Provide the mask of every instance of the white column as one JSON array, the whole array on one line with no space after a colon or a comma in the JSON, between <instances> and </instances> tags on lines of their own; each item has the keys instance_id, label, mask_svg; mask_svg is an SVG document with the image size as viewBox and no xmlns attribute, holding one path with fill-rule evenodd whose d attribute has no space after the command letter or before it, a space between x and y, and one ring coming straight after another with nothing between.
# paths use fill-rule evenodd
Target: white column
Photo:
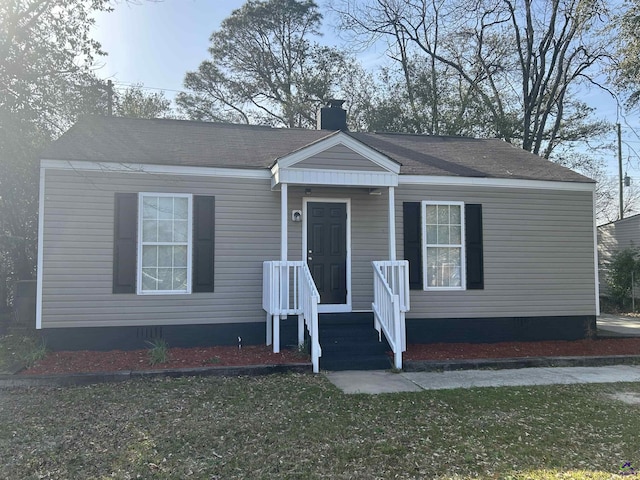
<instances>
[{"instance_id":1,"label":"white column","mask_svg":"<svg viewBox=\"0 0 640 480\"><path fill-rule=\"evenodd\" d=\"M389 207L388 221L389 221L388 229L389 233L389 261L396 261L396 252L395 213L395 187L391 186L388 187Z\"/></svg>"},{"instance_id":2,"label":"white column","mask_svg":"<svg viewBox=\"0 0 640 480\"><path fill-rule=\"evenodd\" d=\"M281 186L281 261L286 262L287 258L288 235L287 231L288 223L287 213L288 209L288 193L287 184L283 183ZM282 309L287 307L289 295L289 287L288 268L284 264L280 269L279 281L280 295L280 305ZM286 318L286 315L273 316L273 351L278 354L280 350L280 320Z\"/></svg>"},{"instance_id":3,"label":"white column","mask_svg":"<svg viewBox=\"0 0 640 480\"><path fill-rule=\"evenodd\" d=\"M288 201L287 184L281 184L281 261L287 261L287 245L288 237L287 228L288 222L287 213L288 207L287 203Z\"/></svg>"}]
</instances>

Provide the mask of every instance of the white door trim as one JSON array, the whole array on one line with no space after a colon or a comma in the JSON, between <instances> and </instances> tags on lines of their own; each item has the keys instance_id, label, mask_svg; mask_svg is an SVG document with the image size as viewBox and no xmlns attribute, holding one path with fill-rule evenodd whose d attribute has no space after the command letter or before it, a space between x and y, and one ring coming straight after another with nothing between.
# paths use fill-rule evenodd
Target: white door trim
<instances>
[{"instance_id":1,"label":"white door trim","mask_svg":"<svg viewBox=\"0 0 640 480\"><path fill-rule=\"evenodd\" d=\"M351 198L345 198L306 197L303 197L303 211L302 234L302 257L303 261L307 262L307 228L308 202L333 203L342 203L346 204L346 212L347 216L346 221L346 287L347 291L346 300L346 304L318 304L318 313L343 313L352 311L351 264Z\"/></svg>"}]
</instances>

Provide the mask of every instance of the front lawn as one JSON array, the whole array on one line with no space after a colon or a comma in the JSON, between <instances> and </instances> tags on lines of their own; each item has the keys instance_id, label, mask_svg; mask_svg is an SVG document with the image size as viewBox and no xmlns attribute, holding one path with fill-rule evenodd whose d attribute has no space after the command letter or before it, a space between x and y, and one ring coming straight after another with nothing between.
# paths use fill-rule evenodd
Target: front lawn
<instances>
[{"instance_id":1,"label":"front lawn","mask_svg":"<svg viewBox=\"0 0 640 480\"><path fill-rule=\"evenodd\" d=\"M640 407L613 400L612 394L628 392L640 395L640 384L577 385L518 388L491 388L380 395L344 395L321 376L294 374L249 378L195 378L144 380L80 387L0 390L0 479L161 478L235 479L312 478L342 479L449 478L609 479L617 477L622 464L640 465Z\"/></svg>"}]
</instances>

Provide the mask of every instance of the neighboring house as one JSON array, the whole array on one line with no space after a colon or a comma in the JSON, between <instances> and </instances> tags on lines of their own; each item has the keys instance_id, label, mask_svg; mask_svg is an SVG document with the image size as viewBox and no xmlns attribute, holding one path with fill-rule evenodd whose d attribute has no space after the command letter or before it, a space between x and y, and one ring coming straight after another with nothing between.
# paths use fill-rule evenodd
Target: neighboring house
<instances>
[{"instance_id":1,"label":"neighboring house","mask_svg":"<svg viewBox=\"0 0 640 480\"><path fill-rule=\"evenodd\" d=\"M598 306L593 180L499 140L344 131L345 111L335 106L322 108L322 130L305 130L171 120L149 120L106 117L85 117L43 152L41 166L37 323L52 348L129 348L152 336L164 336L172 346L214 343L264 343L265 327L278 327L286 312L273 307L280 294L285 304L295 296L312 298L313 290L297 291L307 266L321 297L318 312L371 312L375 289L381 296L386 282L401 299L400 311L408 342L580 339L594 330ZM405 296L405 270L400 259L408 259L410 295ZM286 320L281 335L295 335L296 322ZM277 277L282 265L274 261L289 261L287 274ZM373 261L390 261L379 265L374 278Z\"/></svg>"},{"instance_id":2,"label":"neighboring house","mask_svg":"<svg viewBox=\"0 0 640 480\"><path fill-rule=\"evenodd\" d=\"M607 292L607 279L609 264L614 253L627 248L640 246L640 214L598 226L598 245L600 293L606 297Z\"/></svg>"}]
</instances>

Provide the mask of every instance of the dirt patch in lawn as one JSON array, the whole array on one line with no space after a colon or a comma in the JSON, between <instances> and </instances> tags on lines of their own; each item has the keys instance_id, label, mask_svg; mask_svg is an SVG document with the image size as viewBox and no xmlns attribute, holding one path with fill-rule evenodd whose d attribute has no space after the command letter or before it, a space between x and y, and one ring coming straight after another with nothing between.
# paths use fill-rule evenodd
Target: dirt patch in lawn
<instances>
[{"instance_id":1,"label":"dirt patch in lawn","mask_svg":"<svg viewBox=\"0 0 640 480\"><path fill-rule=\"evenodd\" d=\"M309 357L294 350L284 350L280 353L273 353L270 347L264 345L244 346L240 349L235 346L220 346L201 348L170 348L168 352L168 362L150 366L149 350L121 351L64 351L48 353L45 358L37 362L33 367L20 372L24 374L46 374L165 369L218 366L266 365L309 362ZM507 342L487 344L453 343L421 344L410 344L403 356L403 360L445 360L490 358L596 356L621 355L640 355L640 337L638 338L604 339L571 341Z\"/></svg>"},{"instance_id":2,"label":"dirt patch in lawn","mask_svg":"<svg viewBox=\"0 0 640 480\"><path fill-rule=\"evenodd\" d=\"M51 352L29 369L23 370L20 374L47 374L101 372L140 370L153 370L215 366L272 365L277 364L300 363L309 362L309 357L294 350L283 350L279 353L273 353L272 348L265 345L244 346L240 349L236 346L223 346L188 348L169 348L168 353L168 361L154 365L150 364L149 350L115 351L65 351Z\"/></svg>"}]
</instances>

